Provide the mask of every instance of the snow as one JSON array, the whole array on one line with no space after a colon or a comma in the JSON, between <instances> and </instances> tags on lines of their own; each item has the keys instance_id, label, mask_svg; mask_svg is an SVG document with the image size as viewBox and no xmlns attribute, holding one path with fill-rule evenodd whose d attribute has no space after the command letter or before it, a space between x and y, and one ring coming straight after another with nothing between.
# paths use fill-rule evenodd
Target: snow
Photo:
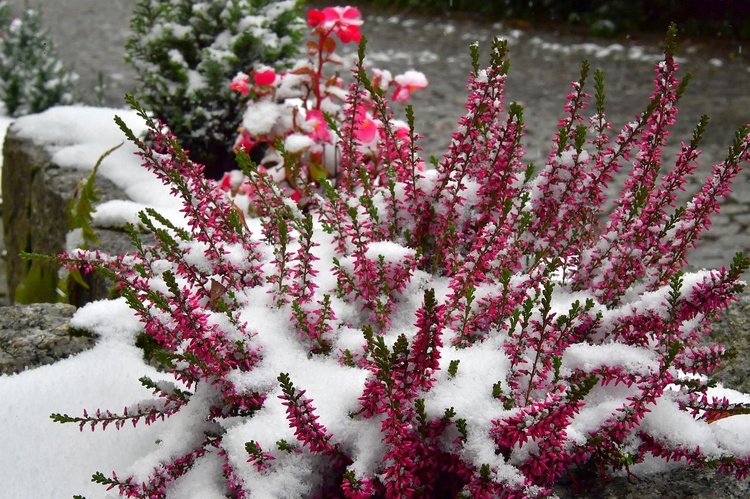
<instances>
[{"instance_id":1,"label":"snow","mask_svg":"<svg viewBox=\"0 0 750 499\"><path fill-rule=\"evenodd\" d=\"M530 44L542 50L554 53L571 54L581 54L598 58L610 58L633 60L645 62L658 62L663 58L663 54L659 52L650 52L644 46L638 45L632 45L627 48L621 44L617 43L612 43L608 45L602 45L592 42L572 44L565 44L557 42L549 42L538 36L534 36L529 40ZM686 59L679 57L675 57L675 61L682 63Z\"/></svg>"},{"instance_id":2,"label":"snow","mask_svg":"<svg viewBox=\"0 0 750 499\"><path fill-rule=\"evenodd\" d=\"M163 423L125 427L118 431L112 429L80 432L77 425L55 423L49 417L53 412L79 416L84 408L92 412L98 408L115 410L151 397L150 390L145 389L137 380L145 375L157 380L164 377L142 361L142 351L134 346L134 335L142 328L123 300L92 303L78 310L70 325L87 329L101 335L93 349L54 364L0 378L0 466L0 481L3 485L2 497L70 497L76 493L91 497L117 497L113 492L105 496L105 488L90 481L92 473L127 469L142 456L153 450L155 441L162 437ZM46 145L52 153L52 160L63 167L91 169L104 152L127 140L114 122L114 115L120 116L137 135L143 132L144 124L134 112L128 110L69 106L53 108L43 113L17 119L12 125L18 135ZM137 212L149 205L174 218L180 206L155 176L143 168L132 144L127 142L102 161L99 172L127 193L132 201L118 200L99 205L94 215L94 225L114 227L137 222ZM0 117L0 128L3 133L12 120ZM196 497L212 497L207 494Z\"/></svg>"},{"instance_id":3,"label":"snow","mask_svg":"<svg viewBox=\"0 0 750 499\"><path fill-rule=\"evenodd\" d=\"M254 136L263 136L270 133L279 118L278 106L275 103L262 101L249 106L244 115L242 126L247 132Z\"/></svg>"},{"instance_id":4,"label":"snow","mask_svg":"<svg viewBox=\"0 0 750 499\"><path fill-rule=\"evenodd\" d=\"M93 217L92 226L102 228L121 228L129 224L136 226L140 226L140 221L138 215L147 206L128 200L113 200L97 206L92 216Z\"/></svg>"},{"instance_id":5,"label":"snow","mask_svg":"<svg viewBox=\"0 0 750 499\"><path fill-rule=\"evenodd\" d=\"M99 168L99 174L110 180L126 194L132 202L150 206L169 212L179 210L180 204L169 194L169 188L165 186L151 173L141 166L139 158L135 154L138 148L126 139L113 119L118 115L137 137L145 133L145 125L135 112L130 110L76 106L61 106L52 108L40 114L26 116L15 121L13 127L19 137L31 139L36 144L44 145L52 154L51 161L60 166L81 169L92 169L102 155L114 147L122 145L103 160Z\"/></svg>"},{"instance_id":6,"label":"snow","mask_svg":"<svg viewBox=\"0 0 750 499\"><path fill-rule=\"evenodd\" d=\"M396 82L400 85L406 86L414 88L423 88L427 87L428 83L425 75L421 72L413 70L407 70L405 73L398 75L394 78Z\"/></svg>"},{"instance_id":7,"label":"snow","mask_svg":"<svg viewBox=\"0 0 750 499\"><path fill-rule=\"evenodd\" d=\"M125 427L119 431L79 430L77 424L60 425L49 418L52 413L79 415L84 407L93 412L97 408L116 408L148 397L150 393L137 380L145 375L158 379L162 376L142 361L142 352L133 345L134 334L139 330L139 324L123 300L111 302L94 302L79 310L73 322L94 329L101 337L93 349L57 363L10 376L0 376L0 449L0 479L3 484L3 498L70 497L76 493L91 497L103 497L104 488L89 481L94 472L126 468L139 457L151 449L162 428L161 422L137 428Z\"/></svg>"},{"instance_id":8,"label":"snow","mask_svg":"<svg viewBox=\"0 0 750 499\"><path fill-rule=\"evenodd\" d=\"M304 151L311 147L315 143L312 138L307 135L298 133L294 133L285 138L284 145L286 151L292 154L296 154Z\"/></svg>"}]
</instances>

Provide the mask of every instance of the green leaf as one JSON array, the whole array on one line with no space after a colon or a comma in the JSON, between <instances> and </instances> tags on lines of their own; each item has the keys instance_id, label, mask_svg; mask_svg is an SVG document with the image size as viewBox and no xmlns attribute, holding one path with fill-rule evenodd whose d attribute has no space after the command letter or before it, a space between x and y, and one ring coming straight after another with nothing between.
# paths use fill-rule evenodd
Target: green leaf
<instances>
[{"instance_id":1,"label":"green leaf","mask_svg":"<svg viewBox=\"0 0 750 499\"><path fill-rule=\"evenodd\" d=\"M89 289L90 287L88 283L84 280L79 269L73 269L68 272L68 278L73 280L78 285L85 289Z\"/></svg>"},{"instance_id":2,"label":"green leaf","mask_svg":"<svg viewBox=\"0 0 750 499\"><path fill-rule=\"evenodd\" d=\"M454 378L457 374L458 369L460 361L459 359L453 359L455 360L451 360L449 364L448 371L449 378Z\"/></svg>"},{"instance_id":3,"label":"green leaf","mask_svg":"<svg viewBox=\"0 0 750 499\"><path fill-rule=\"evenodd\" d=\"M99 242L91 225L93 218L94 205L99 199L96 190L95 182L98 169L105 158L121 147L124 144L120 143L106 151L100 156L87 178L79 183L73 197L68 206L68 228L71 230L81 228L84 243L83 246L85 250L91 246L98 245Z\"/></svg>"},{"instance_id":4,"label":"green leaf","mask_svg":"<svg viewBox=\"0 0 750 499\"><path fill-rule=\"evenodd\" d=\"M39 303L54 303L58 301L59 297L57 290L58 279L57 268L47 262L33 260L26 274L23 279L16 288L14 299L16 303L22 304Z\"/></svg>"},{"instance_id":5,"label":"green leaf","mask_svg":"<svg viewBox=\"0 0 750 499\"><path fill-rule=\"evenodd\" d=\"M599 69L597 69L594 74L595 90L595 98L597 106L597 114L603 115L605 111L605 86L604 81L605 79L604 72Z\"/></svg>"}]
</instances>

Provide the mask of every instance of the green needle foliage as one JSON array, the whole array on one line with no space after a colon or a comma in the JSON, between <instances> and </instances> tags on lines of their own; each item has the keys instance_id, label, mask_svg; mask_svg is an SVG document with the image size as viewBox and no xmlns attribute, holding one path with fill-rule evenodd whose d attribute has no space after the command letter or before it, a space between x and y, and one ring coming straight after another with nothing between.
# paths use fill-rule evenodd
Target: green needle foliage
<instances>
[{"instance_id":1,"label":"green needle foliage","mask_svg":"<svg viewBox=\"0 0 750 499\"><path fill-rule=\"evenodd\" d=\"M207 176L218 177L224 171L235 168L231 148L242 116L241 96L230 90L229 83L236 74L258 65L281 66L296 54L302 26L296 3L273 0L215 0L210 2L189 0L138 0L130 23L132 34L126 45L126 59L136 70L141 85L138 98L157 118L167 124L196 162L206 165Z\"/></svg>"},{"instance_id":2,"label":"green needle foliage","mask_svg":"<svg viewBox=\"0 0 750 499\"><path fill-rule=\"evenodd\" d=\"M14 117L41 112L55 105L77 103L81 98L76 86L79 75L65 68L57 56L54 47L42 25L41 12L30 9L25 10L20 18L12 19L7 2L0 1L0 101L3 105L5 113Z\"/></svg>"}]
</instances>

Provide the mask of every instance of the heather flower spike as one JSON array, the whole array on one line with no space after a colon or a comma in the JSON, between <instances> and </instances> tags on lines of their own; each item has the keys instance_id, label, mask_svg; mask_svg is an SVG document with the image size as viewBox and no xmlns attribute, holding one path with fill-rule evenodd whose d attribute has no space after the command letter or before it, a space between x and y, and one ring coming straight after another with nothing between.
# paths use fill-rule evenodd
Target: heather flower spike
<instances>
[{"instance_id":1,"label":"heather flower spike","mask_svg":"<svg viewBox=\"0 0 750 499\"><path fill-rule=\"evenodd\" d=\"M496 39L488 68L480 68L476 46L466 109L446 154L433 170L423 170L411 107L403 127L394 119L379 79L370 79L361 56L337 120L323 113L339 148L336 182L320 179L320 191L305 185L295 173L286 187L245 149L237 156L245 174L228 178L225 187L206 180L175 139L131 99L151 131L148 143L120 126L138 146L144 163L182 199L184 220L169 220L150 209L141 215L142 225L155 234L156 244L146 245L133 228L134 252L119 257L81 249L58 257L67 267L107 272L158 348L173 383L143 381L155 396L118 412L99 410L52 418L90 428L162 421L160 442L131 469L109 476L97 472L93 480L128 497L165 497L174 484L215 469L216 495L320 497L548 497L559 478L590 479L590 475L645 474L655 462L677 461L743 477L750 476L747 396L717 385L708 378L727 353L703 341L712 321L745 285L739 279L750 263L738 254L728 268L684 273L685 251L696 244L741 165L750 161L750 128L740 128L725 161L715 166L703 188L684 206L676 206L675 194L695 168L704 119L669 168L662 150L670 136L684 84L679 82L671 28L664 61L655 67L654 91L647 109L612 138L604 109L604 75L594 72L594 108L589 116L588 63L568 94L550 154L537 173L523 162L523 109L505 101L507 45ZM312 11L309 21L318 29L352 29L351 10ZM621 167L631 171L609 217L602 214L606 184ZM314 147L296 134L278 153L295 172L306 165L294 146ZM379 148L365 149L360 141L366 118L378 122ZM302 133L317 133L315 107L299 119ZM240 218L236 204L252 195L255 218ZM302 208L288 197L291 188L311 200ZM305 80L311 74L306 65L295 74Z\"/></svg>"}]
</instances>

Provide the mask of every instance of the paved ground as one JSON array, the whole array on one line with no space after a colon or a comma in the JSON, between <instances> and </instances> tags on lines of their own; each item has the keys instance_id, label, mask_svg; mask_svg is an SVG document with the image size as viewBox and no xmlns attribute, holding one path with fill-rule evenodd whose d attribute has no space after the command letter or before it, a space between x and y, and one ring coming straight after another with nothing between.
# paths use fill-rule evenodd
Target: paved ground
<instances>
[{"instance_id":1,"label":"paved ground","mask_svg":"<svg viewBox=\"0 0 750 499\"><path fill-rule=\"evenodd\" d=\"M12 12L18 16L26 6L42 11L44 24L48 30L56 51L63 60L79 74L81 86L85 89L84 97L93 104L94 95L93 90L97 83L100 70L108 87L105 95L107 105L119 107L124 106L123 95L127 92L131 92L135 86L135 75L132 69L124 63L124 46L129 34L129 22L136 0L10 0L9 4Z\"/></svg>"}]
</instances>

